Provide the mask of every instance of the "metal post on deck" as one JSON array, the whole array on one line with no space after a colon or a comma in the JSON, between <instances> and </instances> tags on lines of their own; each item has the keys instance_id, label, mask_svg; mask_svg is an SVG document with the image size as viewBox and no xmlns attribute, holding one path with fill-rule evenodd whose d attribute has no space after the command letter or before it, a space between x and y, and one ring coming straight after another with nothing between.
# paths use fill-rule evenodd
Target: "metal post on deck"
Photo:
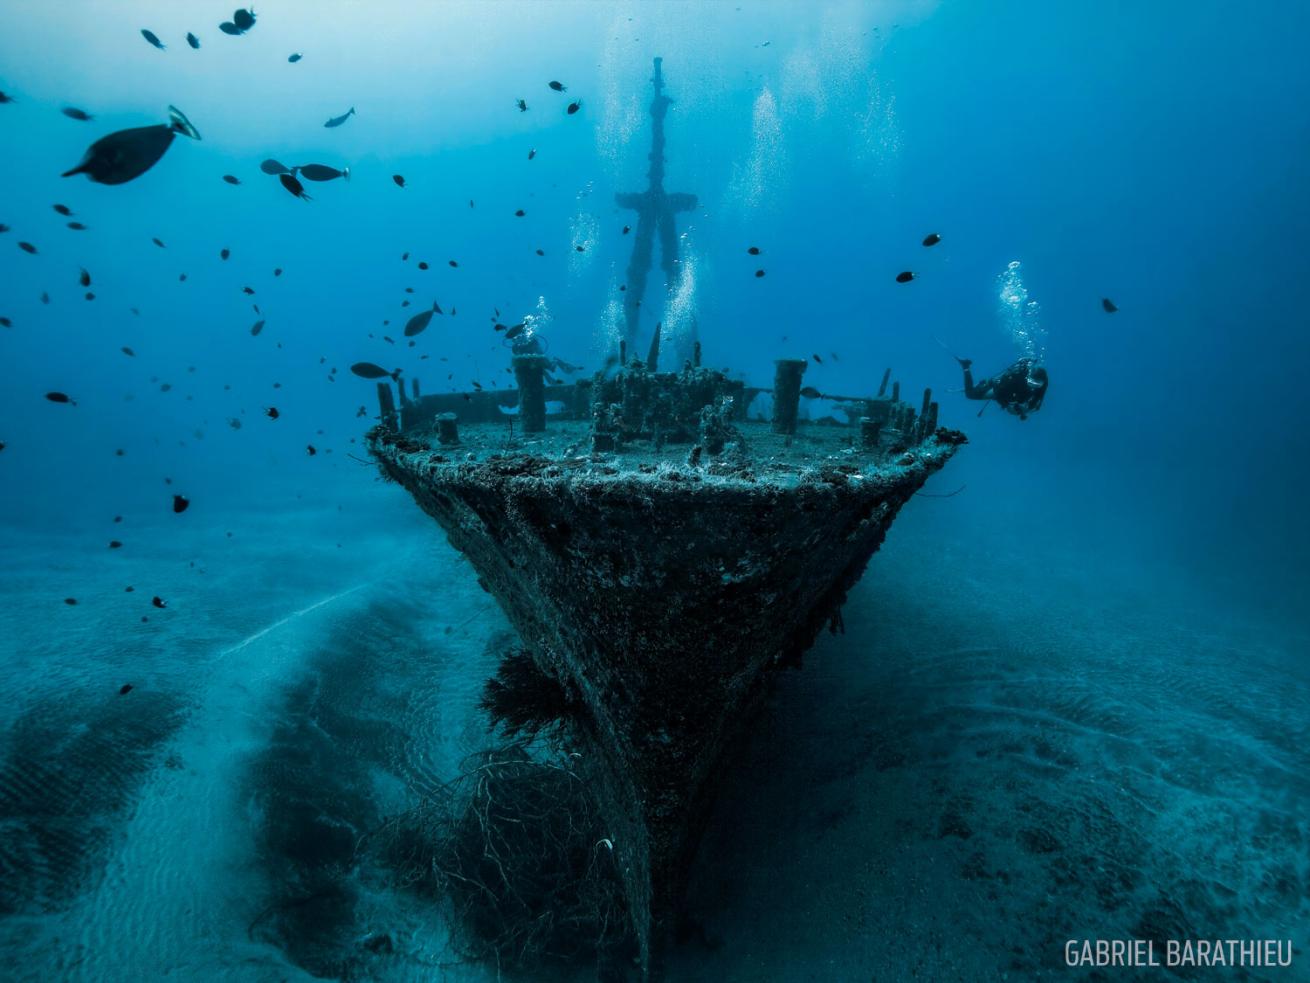
<instances>
[{"instance_id":1,"label":"metal post on deck","mask_svg":"<svg viewBox=\"0 0 1310 983\"><path fill-rule=\"evenodd\" d=\"M802 378L808 363L801 359L780 359L775 361L775 376L773 392L772 432L783 434L794 434L796 430L801 383Z\"/></svg>"},{"instance_id":2,"label":"metal post on deck","mask_svg":"<svg viewBox=\"0 0 1310 983\"><path fill-rule=\"evenodd\" d=\"M380 418L384 425L392 429L398 429L398 421L393 393L390 384L386 382L378 382L377 389L380 411Z\"/></svg>"}]
</instances>

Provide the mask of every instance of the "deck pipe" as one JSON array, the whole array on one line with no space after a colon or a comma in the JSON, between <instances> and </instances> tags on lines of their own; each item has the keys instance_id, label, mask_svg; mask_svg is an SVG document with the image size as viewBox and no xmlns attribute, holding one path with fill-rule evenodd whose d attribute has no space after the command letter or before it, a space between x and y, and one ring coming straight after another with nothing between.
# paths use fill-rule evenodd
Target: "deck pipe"
<instances>
[{"instance_id":1,"label":"deck pipe","mask_svg":"<svg viewBox=\"0 0 1310 983\"><path fill-rule=\"evenodd\" d=\"M772 432L782 434L795 434L802 378L808 363L800 359L780 359L775 361L775 377L773 389L773 401Z\"/></svg>"},{"instance_id":2,"label":"deck pipe","mask_svg":"<svg viewBox=\"0 0 1310 983\"><path fill-rule=\"evenodd\" d=\"M521 430L526 433L537 433L545 431L545 403L544 384L545 356L538 354L515 355L512 360L515 378L519 391L519 411Z\"/></svg>"}]
</instances>

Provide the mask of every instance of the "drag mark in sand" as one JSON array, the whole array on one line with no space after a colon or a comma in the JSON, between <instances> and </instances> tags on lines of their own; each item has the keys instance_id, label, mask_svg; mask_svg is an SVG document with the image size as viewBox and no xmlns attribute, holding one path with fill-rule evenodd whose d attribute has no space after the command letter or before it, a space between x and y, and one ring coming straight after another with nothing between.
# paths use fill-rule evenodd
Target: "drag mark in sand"
<instances>
[{"instance_id":1,"label":"drag mark in sand","mask_svg":"<svg viewBox=\"0 0 1310 983\"><path fill-rule=\"evenodd\" d=\"M255 641L295 620L331 603L350 595L365 587L370 586L372 582L365 582L318 601L283 618L252 634L219 654L219 658L225 658L229 655L239 651Z\"/></svg>"}]
</instances>

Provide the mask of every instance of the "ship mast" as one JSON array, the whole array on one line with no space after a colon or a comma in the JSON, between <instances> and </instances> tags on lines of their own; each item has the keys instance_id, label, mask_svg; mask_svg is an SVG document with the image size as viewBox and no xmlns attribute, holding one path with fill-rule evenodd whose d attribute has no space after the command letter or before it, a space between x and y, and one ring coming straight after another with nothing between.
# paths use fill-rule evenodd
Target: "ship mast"
<instances>
[{"instance_id":1,"label":"ship mast","mask_svg":"<svg viewBox=\"0 0 1310 983\"><path fill-rule=\"evenodd\" d=\"M633 250L627 270L624 307L625 323L623 341L628 352L635 352L639 333L640 310L651 266L654 241L658 233L661 252L661 268L665 275L667 292L676 292L682 272L678 252L678 240L674 217L676 213L693 210L697 204L696 195L664 191L664 119L671 99L663 95L662 57L655 57L652 81L654 95L650 108L652 120L652 148L649 156L648 189L642 192L616 194L617 205L638 212Z\"/></svg>"}]
</instances>

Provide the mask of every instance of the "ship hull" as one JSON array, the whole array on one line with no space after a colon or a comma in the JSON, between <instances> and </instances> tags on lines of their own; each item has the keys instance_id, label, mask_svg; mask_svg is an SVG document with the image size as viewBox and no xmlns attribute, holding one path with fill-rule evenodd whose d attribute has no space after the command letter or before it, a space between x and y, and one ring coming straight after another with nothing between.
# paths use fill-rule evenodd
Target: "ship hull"
<instances>
[{"instance_id":1,"label":"ship hull","mask_svg":"<svg viewBox=\"0 0 1310 983\"><path fill-rule=\"evenodd\" d=\"M384 473L405 487L423 510L437 520L511 621L540 671L560 682L578 712L571 722L585 768L601 804L630 906L645 976L658 976L719 773L765 691L770 671L797 661L825 626L840 624L840 608L904 504L951 455L955 444L930 440L892 467L822 466L802 472L713 476L689 467L636 468L524 455L458 463L376 431L370 446Z\"/></svg>"}]
</instances>

